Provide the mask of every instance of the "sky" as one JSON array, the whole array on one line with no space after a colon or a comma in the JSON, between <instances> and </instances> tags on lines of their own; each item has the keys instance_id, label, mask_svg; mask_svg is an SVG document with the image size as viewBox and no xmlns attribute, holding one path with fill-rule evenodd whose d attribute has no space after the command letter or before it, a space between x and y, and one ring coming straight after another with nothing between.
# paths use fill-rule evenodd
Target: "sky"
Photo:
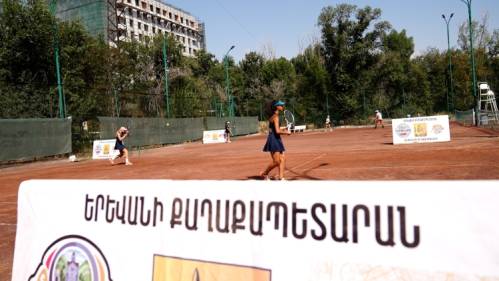
<instances>
[{"instance_id":1,"label":"sky","mask_svg":"<svg viewBox=\"0 0 499 281\"><path fill-rule=\"evenodd\" d=\"M229 53L236 61L240 61L247 52L255 51L270 54L269 50L273 50L273 54L277 57L285 57L289 59L296 56L314 40L320 40L320 31L317 25L317 19L323 7L346 3L355 5L359 7L371 6L382 10L381 19L390 22L395 30L400 31L405 28L408 36L413 37L415 45L415 54L421 54L430 47L435 47L442 50L447 50L446 24L440 15L455 13L450 23L450 45L456 47L459 25L467 20L467 6L460 0L385 0L371 1L363 0L351 1L295 0L208 0L195 1L174 0L164 0L189 12L201 21L205 22L206 30L207 51L215 55L220 61L232 45L236 47ZM474 20L479 20L488 13L488 30L492 31L499 28L499 0L472 0L472 15Z\"/></svg>"}]
</instances>

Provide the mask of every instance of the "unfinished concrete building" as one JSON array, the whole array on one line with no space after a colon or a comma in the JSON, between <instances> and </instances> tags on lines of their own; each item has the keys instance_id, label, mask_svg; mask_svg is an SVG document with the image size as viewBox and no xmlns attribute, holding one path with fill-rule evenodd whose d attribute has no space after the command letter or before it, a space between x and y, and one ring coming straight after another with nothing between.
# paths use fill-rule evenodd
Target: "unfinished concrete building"
<instances>
[{"instance_id":1,"label":"unfinished concrete building","mask_svg":"<svg viewBox=\"0 0 499 281\"><path fill-rule=\"evenodd\" d=\"M116 45L119 41L130 40L134 39L142 42L146 42L156 35L160 33L172 35L183 47L183 54L187 56L194 56L200 49L206 49L205 29L204 24L191 14L183 10L165 2L156 0L57 0L57 16L63 20L80 20L86 27L91 34L95 36L101 36L112 45Z\"/></svg>"}]
</instances>

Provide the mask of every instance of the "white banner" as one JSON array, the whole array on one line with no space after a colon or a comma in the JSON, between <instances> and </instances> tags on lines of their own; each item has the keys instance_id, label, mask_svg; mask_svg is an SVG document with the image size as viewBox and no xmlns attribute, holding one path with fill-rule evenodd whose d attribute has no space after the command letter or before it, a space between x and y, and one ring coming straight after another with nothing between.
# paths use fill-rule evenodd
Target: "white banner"
<instances>
[{"instance_id":1,"label":"white banner","mask_svg":"<svg viewBox=\"0 0 499 281\"><path fill-rule=\"evenodd\" d=\"M392 119L393 144L425 143L436 142L445 142L450 141L450 136L449 119L447 115L443 116L439 116L419 117L399 119Z\"/></svg>"},{"instance_id":2,"label":"white banner","mask_svg":"<svg viewBox=\"0 0 499 281\"><path fill-rule=\"evenodd\" d=\"M226 141L225 130L213 130L209 131L203 131L203 142L204 144L213 143L223 143Z\"/></svg>"},{"instance_id":3,"label":"white banner","mask_svg":"<svg viewBox=\"0 0 499 281\"><path fill-rule=\"evenodd\" d=\"M119 154L119 151L114 149L116 141L115 139L110 139L106 140L95 140L93 144L93 150L92 159L108 159L115 155Z\"/></svg>"},{"instance_id":4,"label":"white banner","mask_svg":"<svg viewBox=\"0 0 499 281\"><path fill-rule=\"evenodd\" d=\"M296 280L426 280L499 280L499 220L499 185L497 181L374 182L332 181L310 182L222 181L174 181L158 180L100 181L96 180L52 181L24 181L18 192L18 219L12 281L37 280L112 280L129 281L200 280L206 281L253 280L283 281Z\"/></svg>"}]
</instances>

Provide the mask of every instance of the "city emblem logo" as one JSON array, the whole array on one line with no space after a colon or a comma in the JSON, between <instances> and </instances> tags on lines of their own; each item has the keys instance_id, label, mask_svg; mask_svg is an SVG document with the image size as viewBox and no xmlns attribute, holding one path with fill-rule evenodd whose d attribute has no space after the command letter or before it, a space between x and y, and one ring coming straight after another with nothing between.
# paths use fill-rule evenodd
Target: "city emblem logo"
<instances>
[{"instance_id":1,"label":"city emblem logo","mask_svg":"<svg viewBox=\"0 0 499 281\"><path fill-rule=\"evenodd\" d=\"M69 235L60 238L53 242L45 251L35 273L30 276L29 281L112 281L108 262L100 249L91 241L84 237L76 235Z\"/></svg>"},{"instance_id":2,"label":"city emblem logo","mask_svg":"<svg viewBox=\"0 0 499 281\"><path fill-rule=\"evenodd\" d=\"M442 125L438 124L434 124L436 125L433 125L432 130L433 133L437 135L443 132L445 129Z\"/></svg>"},{"instance_id":3,"label":"city emblem logo","mask_svg":"<svg viewBox=\"0 0 499 281\"><path fill-rule=\"evenodd\" d=\"M410 136L411 132L412 131L410 126L409 125L405 123L400 123L395 129L396 134L401 138L406 138Z\"/></svg>"}]
</instances>

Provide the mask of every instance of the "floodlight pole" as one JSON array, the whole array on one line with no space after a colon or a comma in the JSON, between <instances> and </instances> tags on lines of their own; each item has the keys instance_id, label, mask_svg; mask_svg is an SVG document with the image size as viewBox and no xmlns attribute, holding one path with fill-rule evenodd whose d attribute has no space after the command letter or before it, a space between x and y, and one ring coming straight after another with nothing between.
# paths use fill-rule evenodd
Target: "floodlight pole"
<instances>
[{"instance_id":1,"label":"floodlight pole","mask_svg":"<svg viewBox=\"0 0 499 281\"><path fill-rule=\"evenodd\" d=\"M448 90L447 99L447 112L450 112L449 103L450 105L449 99L449 95L450 93L452 105L454 100L453 88L454 90L453 84L452 63L452 58L451 54L450 41L449 24L454 14L455 13L451 13L448 19L446 17L443 13L442 16L446 24L447 30L448 51L449 69L449 75L450 89Z\"/></svg>"},{"instance_id":2,"label":"floodlight pole","mask_svg":"<svg viewBox=\"0 0 499 281\"><path fill-rule=\"evenodd\" d=\"M166 104L166 117L170 119L170 107L169 100L168 79L168 73L167 52L167 48L168 44L167 40L167 36L165 33L163 36L163 42L162 51L163 55L164 73L164 82L165 80L164 87L164 92Z\"/></svg>"},{"instance_id":3,"label":"floodlight pole","mask_svg":"<svg viewBox=\"0 0 499 281\"><path fill-rule=\"evenodd\" d=\"M476 68L474 56L473 45L473 40L472 21L472 17L471 8L472 0L460 0L467 5L468 11L469 34L470 46L470 60L471 64L472 86L472 92L473 94L476 112L475 116L475 120L477 127L479 124L479 120L480 116L479 111L479 107L477 103L477 87Z\"/></svg>"},{"instance_id":4,"label":"floodlight pole","mask_svg":"<svg viewBox=\"0 0 499 281\"><path fill-rule=\"evenodd\" d=\"M53 26L54 48L54 53L56 68L56 73L57 83L59 102L59 118L65 118L66 113L62 82L60 70L59 54L58 29L55 21ZM51 0L49 6L51 14L55 17L56 12L57 0Z\"/></svg>"},{"instance_id":5,"label":"floodlight pole","mask_svg":"<svg viewBox=\"0 0 499 281\"><path fill-rule=\"evenodd\" d=\"M228 56L229 52L235 48L234 44L227 52L224 57L225 74L226 82L226 96L228 99L229 108L229 112L228 113L229 117L233 117L234 115L234 110L233 99L230 90L229 68L228 61Z\"/></svg>"},{"instance_id":6,"label":"floodlight pole","mask_svg":"<svg viewBox=\"0 0 499 281\"><path fill-rule=\"evenodd\" d=\"M329 108L329 95L327 91L326 92L326 109L328 117L330 115Z\"/></svg>"}]
</instances>

